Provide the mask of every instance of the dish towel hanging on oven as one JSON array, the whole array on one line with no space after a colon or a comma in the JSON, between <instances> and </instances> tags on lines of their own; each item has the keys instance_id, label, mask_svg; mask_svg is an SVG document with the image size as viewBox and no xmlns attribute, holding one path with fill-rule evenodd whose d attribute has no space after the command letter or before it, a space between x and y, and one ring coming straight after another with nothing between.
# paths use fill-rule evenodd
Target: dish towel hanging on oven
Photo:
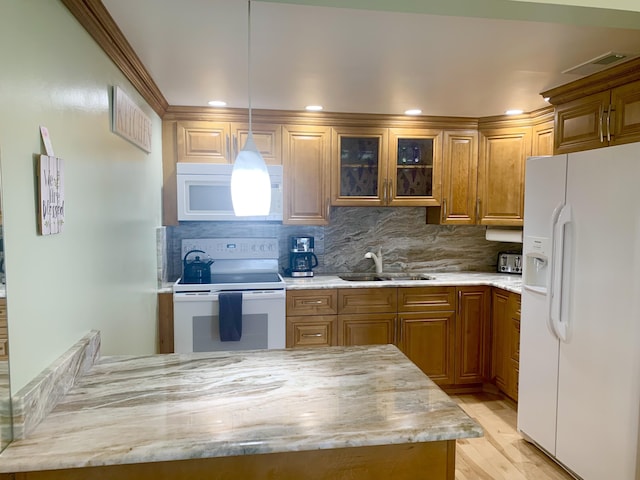
<instances>
[{"instance_id":1,"label":"dish towel hanging on oven","mask_svg":"<svg viewBox=\"0 0 640 480\"><path fill-rule=\"evenodd\" d=\"M219 292L219 332L221 341L240 341L242 334L242 292Z\"/></svg>"}]
</instances>

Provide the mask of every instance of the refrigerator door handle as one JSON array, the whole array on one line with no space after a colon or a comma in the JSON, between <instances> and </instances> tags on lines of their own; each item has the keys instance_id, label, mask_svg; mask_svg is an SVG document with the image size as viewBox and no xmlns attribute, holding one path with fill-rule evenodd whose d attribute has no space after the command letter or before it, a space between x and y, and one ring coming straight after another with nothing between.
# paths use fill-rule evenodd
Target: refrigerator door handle
<instances>
[{"instance_id":1,"label":"refrigerator door handle","mask_svg":"<svg viewBox=\"0 0 640 480\"><path fill-rule=\"evenodd\" d=\"M556 244L556 226L560 214L565 204L561 203L556 206L552 214L550 231L551 233L551 248L550 257L549 274L547 286L547 311L548 313L546 318L547 322L547 327L551 334L557 338L560 338L554 326L552 319L552 308L554 288L555 283L554 280L556 268L555 250Z\"/></svg>"},{"instance_id":2,"label":"refrigerator door handle","mask_svg":"<svg viewBox=\"0 0 640 480\"><path fill-rule=\"evenodd\" d=\"M553 326L553 330L556 335L561 341L566 342L568 335L568 318L562 318L563 306L563 302L566 301L564 293L564 250L566 226L572 222L572 210L570 205L565 205L560 212L553 231L553 264L551 297L549 317Z\"/></svg>"}]
</instances>

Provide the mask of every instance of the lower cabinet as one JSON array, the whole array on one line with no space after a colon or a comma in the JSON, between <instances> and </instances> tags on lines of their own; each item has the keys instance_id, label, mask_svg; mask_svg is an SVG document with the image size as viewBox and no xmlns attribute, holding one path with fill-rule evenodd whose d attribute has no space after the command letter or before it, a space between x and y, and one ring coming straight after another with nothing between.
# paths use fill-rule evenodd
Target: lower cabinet
<instances>
[{"instance_id":1,"label":"lower cabinet","mask_svg":"<svg viewBox=\"0 0 640 480\"><path fill-rule=\"evenodd\" d=\"M381 344L396 344L397 292L398 288L364 288L338 289L338 344L347 346L356 345Z\"/></svg>"},{"instance_id":2,"label":"lower cabinet","mask_svg":"<svg viewBox=\"0 0 640 480\"><path fill-rule=\"evenodd\" d=\"M518 392L519 360L520 328L520 295L495 288L492 295L492 329L493 333L492 352L492 367L491 376L496 386L513 400L517 400Z\"/></svg>"},{"instance_id":3,"label":"lower cabinet","mask_svg":"<svg viewBox=\"0 0 640 480\"><path fill-rule=\"evenodd\" d=\"M286 348L332 346L338 345L337 334L338 330L337 311L337 289L317 289L313 290L292 290L286 292Z\"/></svg>"},{"instance_id":4,"label":"lower cabinet","mask_svg":"<svg viewBox=\"0 0 640 480\"><path fill-rule=\"evenodd\" d=\"M475 287L460 287L456 288L458 300L455 331L456 343L455 341L456 361L454 383L458 384L481 383L488 377L489 371L487 367L490 356L490 324L489 317L490 313L491 287L473 286Z\"/></svg>"}]
</instances>

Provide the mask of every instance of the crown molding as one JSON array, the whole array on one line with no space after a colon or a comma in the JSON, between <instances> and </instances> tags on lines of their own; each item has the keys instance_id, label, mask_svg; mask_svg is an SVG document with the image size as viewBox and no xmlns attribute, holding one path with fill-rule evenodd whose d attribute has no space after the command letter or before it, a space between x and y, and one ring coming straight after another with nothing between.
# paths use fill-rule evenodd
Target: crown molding
<instances>
[{"instance_id":1,"label":"crown molding","mask_svg":"<svg viewBox=\"0 0 640 480\"><path fill-rule=\"evenodd\" d=\"M159 116L163 117L169 105L162 93L113 19L100 0L60 0L69 10L132 84L144 99Z\"/></svg>"}]
</instances>

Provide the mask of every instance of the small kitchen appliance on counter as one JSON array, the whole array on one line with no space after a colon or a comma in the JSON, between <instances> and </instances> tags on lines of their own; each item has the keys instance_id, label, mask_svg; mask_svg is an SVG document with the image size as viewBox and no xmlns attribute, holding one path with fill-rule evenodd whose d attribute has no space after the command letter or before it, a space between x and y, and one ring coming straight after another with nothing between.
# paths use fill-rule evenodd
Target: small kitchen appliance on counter
<instances>
[{"instance_id":1,"label":"small kitchen appliance on counter","mask_svg":"<svg viewBox=\"0 0 640 480\"><path fill-rule=\"evenodd\" d=\"M318 259L314 253L314 237L304 236L306 237L294 236L291 241L289 260L289 268L285 269L285 273L292 277L313 277L313 268L317 267L318 263Z\"/></svg>"},{"instance_id":2,"label":"small kitchen appliance on counter","mask_svg":"<svg viewBox=\"0 0 640 480\"><path fill-rule=\"evenodd\" d=\"M520 253L510 252L500 252L498 255L497 268L497 272L502 273L507 273L522 274L522 256Z\"/></svg>"},{"instance_id":3,"label":"small kitchen appliance on counter","mask_svg":"<svg viewBox=\"0 0 640 480\"><path fill-rule=\"evenodd\" d=\"M181 283L186 284L207 284L211 283L211 273L210 266L215 262L212 260L203 261L199 255L196 255L192 258L188 258L190 254L199 253L206 254L204 250L193 249L186 253L183 258L183 271Z\"/></svg>"}]
</instances>

